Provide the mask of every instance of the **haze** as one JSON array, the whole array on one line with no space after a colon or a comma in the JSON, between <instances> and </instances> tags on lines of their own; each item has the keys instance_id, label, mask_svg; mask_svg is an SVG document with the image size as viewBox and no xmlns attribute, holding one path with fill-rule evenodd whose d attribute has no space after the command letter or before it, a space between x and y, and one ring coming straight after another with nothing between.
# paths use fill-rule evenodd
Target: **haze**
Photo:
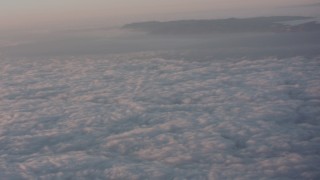
<instances>
[{"instance_id":1,"label":"haze","mask_svg":"<svg viewBox=\"0 0 320 180\"><path fill-rule=\"evenodd\" d=\"M192 180L279 179L283 180L320 179L320 3L314 0L99 0L0 0L0 179L10 180L23 179L84 179L137 180L188 179Z\"/></svg>"},{"instance_id":2,"label":"haze","mask_svg":"<svg viewBox=\"0 0 320 180\"><path fill-rule=\"evenodd\" d=\"M187 18L218 18L222 16L256 15L265 15L267 12L272 13L271 8L287 7L299 5L316 3L316 0L270 0L266 1L248 0L231 0L227 1L223 0L164 0L160 1L140 0L132 0L128 1L124 0L68 0L64 1L38 0L30 0L26 1L16 0L2 0L0 3L1 10L0 15L1 30L35 28L69 27L86 26L107 26L140 20L165 20ZM251 14L246 13L250 9Z\"/></svg>"}]
</instances>

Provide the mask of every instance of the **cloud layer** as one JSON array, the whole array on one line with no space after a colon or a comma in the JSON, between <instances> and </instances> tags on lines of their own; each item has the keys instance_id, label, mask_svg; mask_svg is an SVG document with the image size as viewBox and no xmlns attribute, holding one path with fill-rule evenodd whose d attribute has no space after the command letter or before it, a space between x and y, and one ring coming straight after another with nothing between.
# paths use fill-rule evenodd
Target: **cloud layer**
<instances>
[{"instance_id":1,"label":"cloud layer","mask_svg":"<svg viewBox=\"0 0 320 180\"><path fill-rule=\"evenodd\" d=\"M9 179L90 179L185 179L316 179L320 177L319 157L320 145L320 77L320 58L295 57L286 59L268 58L197 62L177 60L153 59L145 60L64 58L46 60L10 59L0 61L0 124L0 176Z\"/></svg>"}]
</instances>

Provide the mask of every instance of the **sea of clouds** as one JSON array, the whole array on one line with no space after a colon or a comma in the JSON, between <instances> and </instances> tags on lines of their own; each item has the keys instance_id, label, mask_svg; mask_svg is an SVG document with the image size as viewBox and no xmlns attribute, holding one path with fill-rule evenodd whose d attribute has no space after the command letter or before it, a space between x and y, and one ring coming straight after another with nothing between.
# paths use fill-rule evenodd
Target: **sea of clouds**
<instances>
[{"instance_id":1,"label":"sea of clouds","mask_svg":"<svg viewBox=\"0 0 320 180\"><path fill-rule=\"evenodd\" d=\"M147 59L65 57L48 59L0 59L0 177L4 179L193 179L291 179L320 179L320 57L308 58L303 57L224 60L202 61L202 62L155 58Z\"/></svg>"}]
</instances>

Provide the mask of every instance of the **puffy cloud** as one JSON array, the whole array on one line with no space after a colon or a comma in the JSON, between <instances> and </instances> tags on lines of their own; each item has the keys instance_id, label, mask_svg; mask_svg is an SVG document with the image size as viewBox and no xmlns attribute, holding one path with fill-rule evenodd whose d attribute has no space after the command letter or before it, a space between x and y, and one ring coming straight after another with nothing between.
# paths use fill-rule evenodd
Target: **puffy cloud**
<instances>
[{"instance_id":1,"label":"puffy cloud","mask_svg":"<svg viewBox=\"0 0 320 180\"><path fill-rule=\"evenodd\" d=\"M39 177L45 179L87 178L132 179L166 179L170 178L207 179L253 179L262 178L315 179L320 176L319 162L320 138L319 120L320 114L320 83L319 58L294 57L285 59L269 58L251 60L247 59L195 62L191 61L156 59L142 60L78 58L73 57L44 60L17 60L7 59L0 61L1 78L0 85L0 155L0 176L10 179Z\"/></svg>"}]
</instances>

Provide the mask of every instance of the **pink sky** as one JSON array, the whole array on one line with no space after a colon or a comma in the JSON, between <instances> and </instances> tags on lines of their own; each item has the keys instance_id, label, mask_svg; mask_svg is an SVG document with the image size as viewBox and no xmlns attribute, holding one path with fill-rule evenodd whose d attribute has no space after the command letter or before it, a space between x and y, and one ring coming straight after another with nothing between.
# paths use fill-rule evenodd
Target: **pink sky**
<instances>
[{"instance_id":1,"label":"pink sky","mask_svg":"<svg viewBox=\"0 0 320 180\"><path fill-rule=\"evenodd\" d=\"M138 19L146 20L171 18L182 18L185 14L187 18L195 17L203 12L212 12L212 17L219 14L227 15L228 12L233 12L235 16L237 11L246 11L279 7L293 6L300 4L314 3L318 0L163 0L159 1L145 0L55 0L1 0L0 5L1 9L0 14L0 29L4 29L45 26L62 24L66 25L71 24L88 24L101 21L102 18L107 22L113 23Z\"/></svg>"}]
</instances>

